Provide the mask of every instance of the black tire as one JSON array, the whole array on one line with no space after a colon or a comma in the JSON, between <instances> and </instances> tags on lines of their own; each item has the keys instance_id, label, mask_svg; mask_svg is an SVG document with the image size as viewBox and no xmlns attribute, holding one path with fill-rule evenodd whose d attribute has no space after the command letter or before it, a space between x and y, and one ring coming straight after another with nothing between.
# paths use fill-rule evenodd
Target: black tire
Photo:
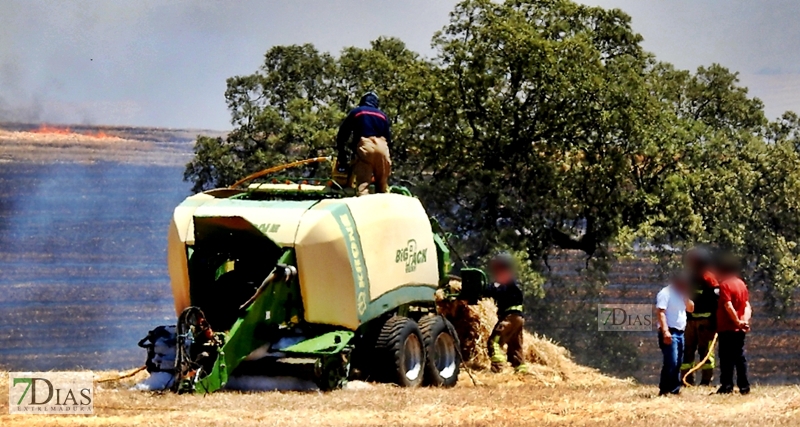
<instances>
[{"instance_id":1,"label":"black tire","mask_svg":"<svg viewBox=\"0 0 800 427\"><path fill-rule=\"evenodd\" d=\"M456 385L460 369L460 344L457 336L454 336L454 329L448 320L439 315L423 317L419 323L426 352L425 373L424 377L425 385L440 387L452 387Z\"/></svg>"},{"instance_id":2,"label":"black tire","mask_svg":"<svg viewBox=\"0 0 800 427\"><path fill-rule=\"evenodd\" d=\"M381 330L376 343L377 368L375 373L380 380L393 383L403 387L417 387L423 384L425 360L425 350L421 333L417 324L414 320L401 316L393 316L386 321Z\"/></svg>"}]
</instances>

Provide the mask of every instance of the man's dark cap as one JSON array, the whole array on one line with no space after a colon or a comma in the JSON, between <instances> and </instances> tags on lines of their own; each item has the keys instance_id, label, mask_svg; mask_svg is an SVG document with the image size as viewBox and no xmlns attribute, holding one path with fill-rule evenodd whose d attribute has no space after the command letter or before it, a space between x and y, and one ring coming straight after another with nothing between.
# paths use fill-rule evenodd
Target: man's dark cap
<instances>
[{"instance_id":1,"label":"man's dark cap","mask_svg":"<svg viewBox=\"0 0 800 427\"><path fill-rule=\"evenodd\" d=\"M379 108L379 98L377 94L373 91L369 91L362 96L359 102L359 106L369 106L375 108Z\"/></svg>"}]
</instances>

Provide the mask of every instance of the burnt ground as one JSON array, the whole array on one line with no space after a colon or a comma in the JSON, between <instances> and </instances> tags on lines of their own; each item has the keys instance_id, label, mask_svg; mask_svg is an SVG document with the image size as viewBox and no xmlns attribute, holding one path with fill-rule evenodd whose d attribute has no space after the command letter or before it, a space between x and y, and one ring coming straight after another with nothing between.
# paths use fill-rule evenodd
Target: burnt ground
<instances>
[{"instance_id":1,"label":"burnt ground","mask_svg":"<svg viewBox=\"0 0 800 427\"><path fill-rule=\"evenodd\" d=\"M190 186L181 180L182 168L97 162L92 164L40 164L11 162L0 164L0 344L0 365L12 369L38 370L83 368L96 369L122 369L140 364L144 355L135 343L156 325L174 323L174 312L166 269L166 234L172 209L188 194Z\"/></svg>"}]
</instances>

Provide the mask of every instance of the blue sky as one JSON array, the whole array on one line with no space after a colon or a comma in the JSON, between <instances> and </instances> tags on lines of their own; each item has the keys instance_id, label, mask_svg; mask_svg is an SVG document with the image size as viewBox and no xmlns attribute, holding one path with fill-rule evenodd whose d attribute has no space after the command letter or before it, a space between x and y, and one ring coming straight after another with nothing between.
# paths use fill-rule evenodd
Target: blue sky
<instances>
[{"instance_id":1,"label":"blue sky","mask_svg":"<svg viewBox=\"0 0 800 427\"><path fill-rule=\"evenodd\" d=\"M230 127L223 96L226 77L253 72L259 66L263 53L272 45L312 42L321 50L337 52L345 46L367 46L370 40L382 35L398 36L412 49L429 55L431 34L445 25L454 1L392 0L217 1L149 0L134 1L91 0L87 1L3 0L0 4L0 120L45 121L56 123L108 124L225 129ZM741 82L765 102L768 117L775 118L788 109L800 111L800 4L793 1L756 2L739 0L714 0L698 1L584 0L585 3L624 9L633 17L633 28L645 37L644 47L662 59L688 69L717 62L741 73Z\"/></svg>"}]
</instances>

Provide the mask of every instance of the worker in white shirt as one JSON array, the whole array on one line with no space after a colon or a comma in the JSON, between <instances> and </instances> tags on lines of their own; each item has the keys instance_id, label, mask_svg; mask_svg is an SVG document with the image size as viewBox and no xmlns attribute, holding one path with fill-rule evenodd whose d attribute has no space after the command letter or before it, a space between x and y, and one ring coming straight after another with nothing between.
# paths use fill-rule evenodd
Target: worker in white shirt
<instances>
[{"instance_id":1,"label":"worker in white shirt","mask_svg":"<svg viewBox=\"0 0 800 427\"><path fill-rule=\"evenodd\" d=\"M659 346L663 355L663 365L659 385L659 395L679 394L681 386L680 369L684 351L684 331L686 327L687 317L686 313L694 311L694 303L687 297L688 285L688 279L681 275L676 275L671 282L657 294L656 305L658 311L659 339Z\"/></svg>"}]
</instances>

